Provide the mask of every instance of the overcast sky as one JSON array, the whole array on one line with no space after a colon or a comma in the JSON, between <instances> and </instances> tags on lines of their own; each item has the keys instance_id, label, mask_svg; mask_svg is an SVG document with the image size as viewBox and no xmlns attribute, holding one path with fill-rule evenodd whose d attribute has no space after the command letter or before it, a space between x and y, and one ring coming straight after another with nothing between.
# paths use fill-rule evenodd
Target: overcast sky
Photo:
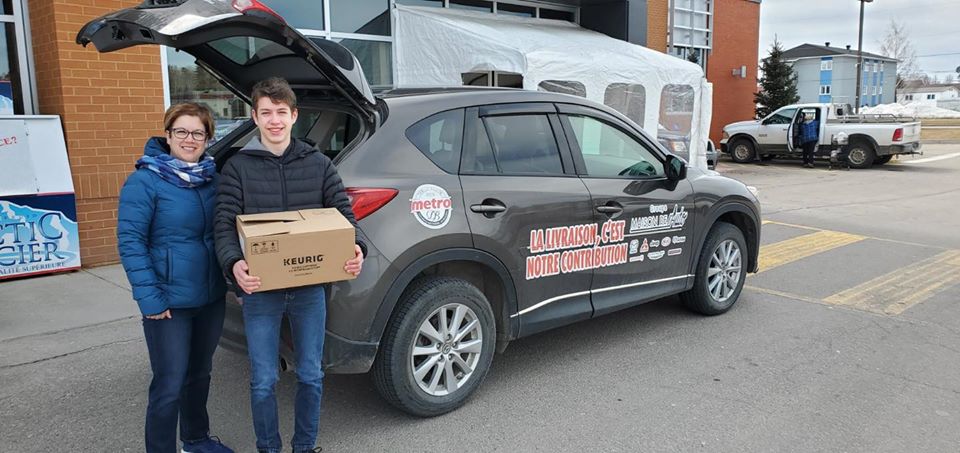
<instances>
[{"instance_id":1,"label":"overcast sky","mask_svg":"<svg viewBox=\"0 0 960 453\"><path fill-rule=\"evenodd\" d=\"M960 66L960 0L876 0L865 5L863 51L879 53L881 40L889 28L890 20L894 19L907 26L911 40L918 56L917 65L920 70L942 78ZM853 0L763 0L761 7L760 40L760 58L767 56L775 36L782 42L785 50L805 43L822 45L829 41L832 46L841 48L850 43L852 49L857 49L859 10L859 1Z\"/></svg>"}]
</instances>

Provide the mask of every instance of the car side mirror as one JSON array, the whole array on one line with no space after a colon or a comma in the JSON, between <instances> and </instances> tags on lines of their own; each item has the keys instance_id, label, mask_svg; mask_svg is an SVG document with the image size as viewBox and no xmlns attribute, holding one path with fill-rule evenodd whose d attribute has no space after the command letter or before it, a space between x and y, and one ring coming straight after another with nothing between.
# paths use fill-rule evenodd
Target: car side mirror
<instances>
[{"instance_id":1,"label":"car side mirror","mask_svg":"<svg viewBox=\"0 0 960 453\"><path fill-rule=\"evenodd\" d=\"M668 155L666 162L665 171L667 179L673 181L678 181L686 178L687 170L686 162L682 159L673 155Z\"/></svg>"}]
</instances>

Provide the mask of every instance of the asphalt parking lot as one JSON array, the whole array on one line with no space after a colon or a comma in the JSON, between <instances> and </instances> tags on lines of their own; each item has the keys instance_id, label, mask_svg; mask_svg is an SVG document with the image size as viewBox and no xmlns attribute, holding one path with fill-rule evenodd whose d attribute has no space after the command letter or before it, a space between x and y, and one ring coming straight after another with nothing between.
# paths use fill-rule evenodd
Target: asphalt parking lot
<instances>
[{"instance_id":1,"label":"asphalt parking lot","mask_svg":"<svg viewBox=\"0 0 960 453\"><path fill-rule=\"evenodd\" d=\"M464 408L434 419L412 418L391 408L377 396L367 376L330 376L326 382L320 444L329 452L417 451L476 451L933 452L960 451L960 207L960 145L929 145L924 156L901 159L869 170L829 171L824 164L805 170L796 160L739 165L722 158L718 170L758 188L764 211L760 273L750 276L738 306L724 316L704 317L685 311L674 297L514 342L496 359L484 385ZM115 266L71 274L0 283L9 299L0 304L0 451L141 451L143 415L150 372L138 319L121 271ZM214 433L242 453L254 450L247 391L248 365L244 356L221 350L216 355L210 408ZM294 375L285 373L278 389L285 444L291 434Z\"/></svg>"}]
</instances>

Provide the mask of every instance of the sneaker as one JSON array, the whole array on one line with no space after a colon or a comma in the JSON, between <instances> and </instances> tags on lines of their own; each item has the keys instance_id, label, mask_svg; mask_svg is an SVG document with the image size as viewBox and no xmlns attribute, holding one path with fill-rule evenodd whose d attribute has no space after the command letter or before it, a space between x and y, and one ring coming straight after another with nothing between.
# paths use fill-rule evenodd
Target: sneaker
<instances>
[{"instance_id":1,"label":"sneaker","mask_svg":"<svg viewBox=\"0 0 960 453\"><path fill-rule=\"evenodd\" d=\"M218 437L212 436L203 440L195 442L184 442L181 453L234 453L234 451L222 444Z\"/></svg>"},{"instance_id":2,"label":"sneaker","mask_svg":"<svg viewBox=\"0 0 960 453\"><path fill-rule=\"evenodd\" d=\"M294 451L294 453L321 453L323 449L319 446L309 450Z\"/></svg>"}]
</instances>

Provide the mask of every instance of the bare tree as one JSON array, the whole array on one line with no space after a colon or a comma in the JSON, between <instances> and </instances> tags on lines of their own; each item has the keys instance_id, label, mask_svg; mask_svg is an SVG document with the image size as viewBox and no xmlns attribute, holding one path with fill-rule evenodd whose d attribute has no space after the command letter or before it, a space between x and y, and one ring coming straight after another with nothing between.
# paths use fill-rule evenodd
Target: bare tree
<instances>
[{"instance_id":1,"label":"bare tree","mask_svg":"<svg viewBox=\"0 0 960 453\"><path fill-rule=\"evenodd\" d=\"M909 34L905 26L895 20L891 19L890 24L885 36L880 42L880 53L885 56L899 60L897 67L897 89L903 88L905 81L911 79L916 78L918 70L916 52L910 39Z\"/></svg>"}]
</instances>

